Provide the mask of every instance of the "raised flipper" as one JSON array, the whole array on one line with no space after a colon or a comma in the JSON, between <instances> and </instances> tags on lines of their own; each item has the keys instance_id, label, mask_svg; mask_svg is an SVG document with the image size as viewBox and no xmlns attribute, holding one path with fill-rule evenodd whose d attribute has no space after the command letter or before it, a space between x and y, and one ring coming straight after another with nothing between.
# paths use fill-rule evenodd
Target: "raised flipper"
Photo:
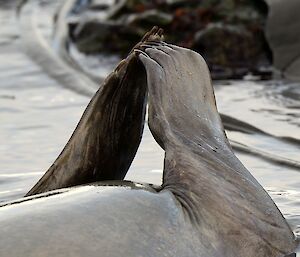
<instances>
[{"instance_id":1,"label":"raised flipper","mask_svg":"<svg viewBox=\"0 0 300 257\"><path fill-rule=\"evenodd\" d=\"M171 191L182 207L188 222L192 222L196 230L190 233L195 233L202 245L206 245L209 252L215 252L208 256L281 257L293 251L296 246L295 238L287 223L278 209L267 193L237 158L233 153L224 131L222 123L216 107L215 98L208 68L203 58L198 54L190 50L156 41L142 44L137 52L146 69L149 94L149 127L156 140L165 151L165 162L164 166L162 191Z\"/></svg>"},{"instance_id":2,"label":"raised flipper","mask_svg":"<svg viewBox=\"0 0 300 257\"><path fill-rule=\"evenodd\" d=\"M51 190L103 180L119 180L124 178L139 146L142 135L145 115L146 97L147 92L145 71L135 53L131 52L127 58L121 62L117 67L108 77L92 99L85 111L71 138L55 162L38 182L27 194L27 196ZM142 40L137 46L150 39L161 38L162 31L155 27L150 32L146 34Z\"/></svg>"}]
</instances>

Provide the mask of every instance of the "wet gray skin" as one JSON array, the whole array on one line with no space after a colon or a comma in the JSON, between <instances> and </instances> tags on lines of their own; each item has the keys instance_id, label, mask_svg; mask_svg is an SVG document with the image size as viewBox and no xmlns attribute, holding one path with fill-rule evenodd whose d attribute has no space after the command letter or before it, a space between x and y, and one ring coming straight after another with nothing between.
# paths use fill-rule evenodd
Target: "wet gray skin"
<instances>
[{"instance_id":1,"label":"wet gray skin","mask_svg":"<svg viewBox=\"0 0 300 257\"><path fill-rule=\"evenodd\" d=\"M27 196L55 189L109 179L113 180L123 179L135 155L141 139L144 121L146 99L145 101L146 87L144 72L143 68L133 54L118 66L118 67L107 79L95 95L89 104L71 138L58 158L41 179L28 193Z\"/></svg>"},{"instance_id":2,"label":"wet gray skin","mask_svg":"<svg viewBox=\"0 0 300 257\"><path fill-rule=\"evenodd\" d=\"M25 195L28 196L53 190L97 181L110 180L122 180L125 176L135 155L141 140L145 117L146 97L147 90L145 69L134 52L131 52L127 58L121 62L113 72L107 78L91 100L73 134L60 155L45 174L32 189ZM161 31L154 27L142 40L139 44L146 40L150 37L155 35L159 38Z\"/></svg>"},{"instance_id":3,"label":"wet gray skin","mask_svg":"<svg viewBox=\"0 0 300 257\"><path fill-rule=\"evenodd\" d=\"M294 250L296 243L293 234L279 210L266 192L245 167L241 163L233 153L224 131L216 106L214 94L208 69L204 59L198 54L190 50L167 44L155 42L144 46L144 51L139 56L146 68L149 94L149 127L156 140L165 151L165 158L163 178L163 191L170 191L181 205L186 219L193 225L200 243L196 244L198 256L245 256L250 257L257 256L283 256Z\"/></svg>"},{"instance_id":4,"label":"wet gray skin","mask_svg":"<svg viewBox=\"0 0 300 257\"><path fill-rule=\"evenodd\" d=\"M118 182L97 183L66 189L57 190L29 197L3 205L0 209L0 256L63 256L85 256L89 257L96 256L107 257L128 256L221 257L275 257L284 256L292 252L296 246L295 238L279 210L264 190L234 155L228 142L216 108L214 94L208 69L202 57L193 51L160 42L146 42L135 49L136 54L145 66L149 93L149 125L156 140L165 151L165 160L162 186L155 190L153 187L124 181ZM63 175L51 180L52 172L45 180L43 191L51 190L46 186L56 187L60 180L65 181ZM76 155L80 160L82 151ZM75 144L74 149L79 145Z\"/></svg>"}]
</instances>

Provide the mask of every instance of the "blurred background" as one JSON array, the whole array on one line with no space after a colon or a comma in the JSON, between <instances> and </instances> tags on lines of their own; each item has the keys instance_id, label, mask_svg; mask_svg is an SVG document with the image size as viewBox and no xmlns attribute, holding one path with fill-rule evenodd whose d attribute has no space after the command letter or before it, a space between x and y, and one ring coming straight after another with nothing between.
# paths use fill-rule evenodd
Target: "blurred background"
<instances>
[{"instance_id":1,"label":"blurred background","mask_svg":"<svg viewBox=\"0 0 300 257\"><path fill-rule=\"evenodd\" d=\"M231 143L238 157L270 194L281 210L296 234L300 236L300 35L299 0L189 0L63 0L0 0L0 188L0 202L21 197L34 185L52 163L65 145L89 101L105 77L113 70L115 66L154 24L165 29L165 41L192 49L202 54L209 66L213 80L218 108ZM161 184L163 152L155 142L146 125L141 147L125 179L136 181Z\"/></svg>"}]
</instances>

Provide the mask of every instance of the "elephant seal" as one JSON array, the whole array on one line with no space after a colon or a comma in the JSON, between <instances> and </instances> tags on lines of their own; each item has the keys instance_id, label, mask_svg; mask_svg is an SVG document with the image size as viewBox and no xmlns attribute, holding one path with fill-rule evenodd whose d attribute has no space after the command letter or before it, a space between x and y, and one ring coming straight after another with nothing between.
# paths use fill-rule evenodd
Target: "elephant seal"
<instances>
[{"instance_id":1,"label":"elephant seal","mask_svg":"<svg viewBox=\"0 0 300 257\"><path fill-rule=\"evenodd\" d=\"M61 189L43 193L5 204L0 209L0 256L53 256L81 256L94 257L138 256L207 257L278 257L290 254L296 246L295 238L281 213L265 191L234 155L228 142L217 110L209 72L205 62L200 55L190 50L171 45L155 40L148 40L136 47L133 53L144 65L147 77L147 86L149 93L149 125L156 140L165 151L165 159L162 184L160 188L129 182L96 182L71 188ZM50 179L49 183L57 184Z\"/></svg>"}]
</instances>

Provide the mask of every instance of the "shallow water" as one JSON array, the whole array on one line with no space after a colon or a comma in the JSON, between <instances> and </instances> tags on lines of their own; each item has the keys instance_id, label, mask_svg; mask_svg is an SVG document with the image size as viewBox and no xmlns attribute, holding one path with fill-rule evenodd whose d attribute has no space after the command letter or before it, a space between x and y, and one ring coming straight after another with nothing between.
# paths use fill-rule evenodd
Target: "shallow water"
<instances>
[{"instance_id":1,"label":"shallow water","mask_svg":"<svg viewBox=\"0 0 300 257\"><path fill-rule=\"evenodd\" d=\"M44 67L28 57L23 34L16 13L16 1L0 1L0 121L0 202L21 197L31 188L47 169L58 155L69 138L85 108L89 101L89 97L79 94L77 90L70 90L69 82L56 76L49 76L49 67ZM245 81L227 81L215 83L215 90L218 108L220 112L252 125L264 132L248 134L237 131L227 131L228 137L232 140L242 143L255 150L263 151L274 157L283 158L296 162L300 162L300 85L296 83L291 83L276 81L270 81L264 82L243 80ZM268 191L288 221L295 233L300 236L300 169L276 163L265 158L237 151L238 156L244 164ZM163 152L153 139L146 125L141 147L126 177L129 180L160 184L162 174ZM115 57L106 58L102 56L95 58L85 58L75 52L74 55L88 71L100 76L108 73L119 59ZM51 48L52 23L51 14L58 6L58 1L33 1L37 9L43 7L43 17L39 17L37 13L33 22L37 22L47 14L49 21L39 25L39 29ZM96 88L89 88L91 92ZM66 72L71 74L72 69ZM61 70L62 77L65 71Z\"/></svg>"}]
</instances>

